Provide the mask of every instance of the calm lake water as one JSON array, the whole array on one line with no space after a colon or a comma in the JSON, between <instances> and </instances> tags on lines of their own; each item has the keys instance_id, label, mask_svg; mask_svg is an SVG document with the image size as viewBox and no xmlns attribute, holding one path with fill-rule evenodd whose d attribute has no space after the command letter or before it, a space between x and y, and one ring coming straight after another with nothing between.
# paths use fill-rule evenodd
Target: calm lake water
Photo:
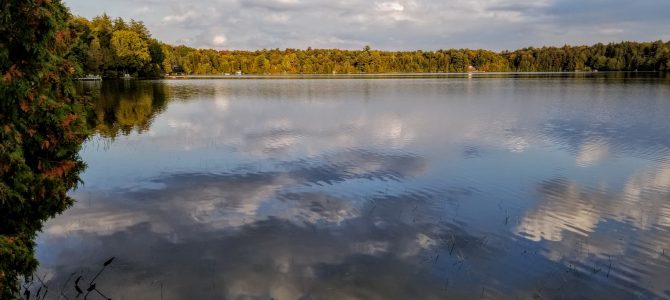
<instances>
[{"instance_id":1,"label":"calm lake water","mask_svg":"<svg viewBox=\"0 0 670 300\"><path fill-rule=\"evenodd\" d=\"M491 75L396 78L326 78L104 82L83 87L95 97L95 115L90 117L98 133L88 140L81 153L89 168L82 174L83 186L71 193L78 201L72 208L47 223L38 241L39 272L52 288L63 286L64 295L74 299L73 278L82 275L82 283L91 280L109 257L117 257L96 280L99 291L113 299L416 299L585 298L636 299L670 298L670 77L663 75L618 74Z\"/></svg>"}]
</instances>

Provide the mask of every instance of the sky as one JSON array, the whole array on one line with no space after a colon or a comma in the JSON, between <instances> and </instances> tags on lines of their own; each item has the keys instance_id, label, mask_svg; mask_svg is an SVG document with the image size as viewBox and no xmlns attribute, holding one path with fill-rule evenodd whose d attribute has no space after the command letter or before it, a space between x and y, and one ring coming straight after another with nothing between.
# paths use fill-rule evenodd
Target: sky
<instances>
[{"instance_id":1,"label":"sky","mask_svg":"<svg viewBox=\"0 0 670 300\"><path fill-rule=\"evenodd\" d=\"M360 49L369 44L374 49L391 50L431 50L455 48L481 48L495 50L511 50L531 46L590 45L599 42L670 40L670 1L666 0L405 0L193 0L63 0L74 14L90 18L103 13L116 17L143 21L157 39L172 44L181 44L201 48L253 50L267 48L325 48Z\"/></svg>"}]
</instances>

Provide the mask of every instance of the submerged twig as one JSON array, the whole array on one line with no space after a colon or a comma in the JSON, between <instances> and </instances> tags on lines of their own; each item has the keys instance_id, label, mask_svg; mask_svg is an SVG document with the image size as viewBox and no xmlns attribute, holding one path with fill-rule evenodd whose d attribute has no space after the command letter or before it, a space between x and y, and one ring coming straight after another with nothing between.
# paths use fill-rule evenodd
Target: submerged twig
<instances>
[{"instance_id":1,"label":"submerged twig","mask_svg":"<svg viewBox=\"0 0 670 300\"><path fill-rule=\"evenodd\" d=\"M65 282L61 287L58 292L59 294L57 300L60 300L61 296L69 300L69 298L63 294L63 291L64 289L67 285L71 279L76 273L77 272L72 272L74 273L71 273Z\"/></svg>"},{"instance_id":2,"label":"submerged twig","mask_svg":"<svg viewBox=\"0 0 670 300\"><path fill-rule=\"evenodd\" d=\"M609 264L607 273L606 277L609 277L612 265L611 255L608 255L609 260Z\"/></svg>"}]
</instances>

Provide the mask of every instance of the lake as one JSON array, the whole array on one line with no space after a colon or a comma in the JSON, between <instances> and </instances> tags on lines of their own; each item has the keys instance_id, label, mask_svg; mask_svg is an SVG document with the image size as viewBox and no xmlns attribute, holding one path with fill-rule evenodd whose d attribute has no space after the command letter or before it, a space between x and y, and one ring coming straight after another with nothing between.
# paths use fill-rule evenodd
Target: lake
<instances>
[{"instance_id":1,"label":"lake","mask_svg":"<svg viewBox=\"0 0 670 300\"><path fill-rule=\"evenodd\" d=\"M490 74L427 76L258 78L227 80L110 81L84 84L83 90L94 98L94 111L89 118L96 132L85 144L81 155L88 165L79 188L70 193L78 202L63 214L47 222L38 240L39 275L54 289L73 299L75 276L88 283L110 257L116 257L96 279L98 291L111 299L389 299L670 298L670 76L651 73L583 74Z\"/></svg>"}]
</instances>

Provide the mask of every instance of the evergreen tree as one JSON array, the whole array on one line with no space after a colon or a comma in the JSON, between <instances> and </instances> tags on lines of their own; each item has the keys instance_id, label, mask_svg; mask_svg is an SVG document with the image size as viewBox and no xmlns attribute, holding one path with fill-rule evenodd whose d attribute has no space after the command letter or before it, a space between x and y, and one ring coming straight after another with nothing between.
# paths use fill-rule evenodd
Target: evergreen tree
<instances>
[{"instance_id":1,"label":"evergreen tree","mask_svg":"<svg viewBox=\"0 0 670 300\"><path fill-rule=\"evenodd\" d=\"M0 106L0 210L2 214L0 221L0 298L6 299L18 296L18 278L32 274L38 266L34 254L36 232L42 228L42 222L67 208L73 201L66 193L79 182L78 174L85 167L78 154L82 143L86 136L85 108L83 101L75 97L71 77L78 67L70 58L70 49L77 37L68 26L69 13L60 1L3 0L0 5Z\"/></svg>"}]
</instances>

